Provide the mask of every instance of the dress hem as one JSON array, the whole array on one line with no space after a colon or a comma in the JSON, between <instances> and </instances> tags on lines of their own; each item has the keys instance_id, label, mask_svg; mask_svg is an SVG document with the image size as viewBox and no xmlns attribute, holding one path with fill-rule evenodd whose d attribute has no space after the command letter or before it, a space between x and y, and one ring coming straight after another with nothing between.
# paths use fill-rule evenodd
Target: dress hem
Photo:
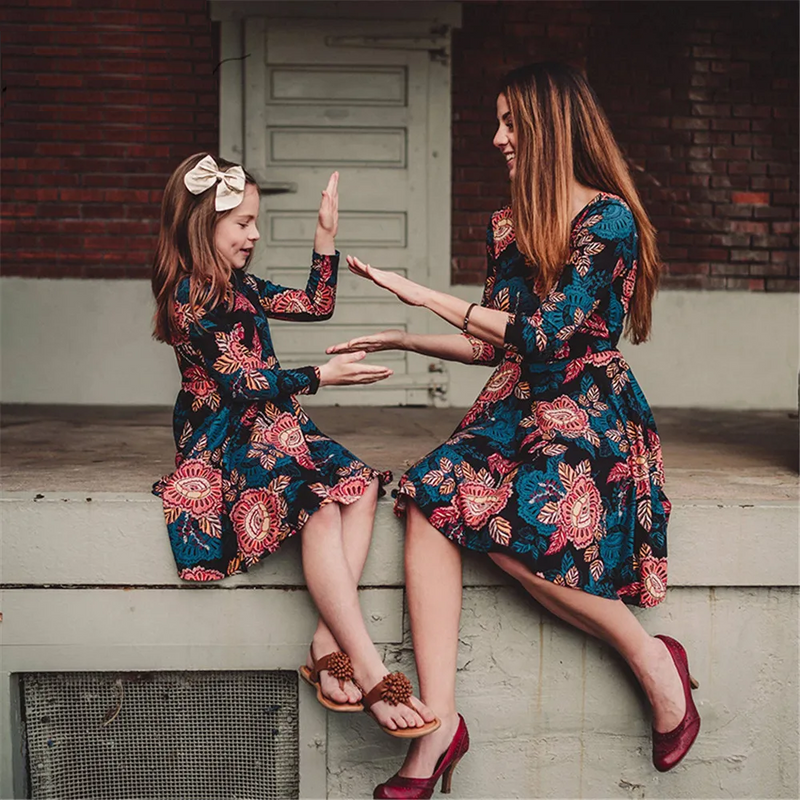
<instances>
[{"instance_id":1,"label":"dress hem","mask_svg":"<svg viewBox=\"0 0 800 800\"><path fill-rule=\"evenodd\" d=\"M448 532L431 521L430 517L419 505L416 501L416 497L406 490L407 485L416 486L411 481L407 481L405 485L397 489L395 495L394 514L400 519L406 514L408 501L414 502L417 507L426 518L431 526L448 539L458 546L471 552L489 556L491 549L485 550L472 547L448 533ZM620 595L619 589L615 589L615 598L607 595L592 591L584 586L570 586L565 583L561 584L541 572L534 572L528 569L533 575L552 584L579 591L604 599L621 601L626 605L642 608L651 608L662 603L664 598L657 603L644 605L641 601L641 592L636 595ZM527 567L522 560L510 550L508 554Z\"/></svg>"},{"instance_id":2,"label":"dress hem","mask_svg":"<svg viewBox=\"0 0 800 800\"><path fill-rule=\"evenodd\" d=\"M363 497L367 489L376 478L378 482L379 497L386 494L384 487L394 479L391 471L380 471L370 467L370 474L368 482L362 491L349 497L333 497L329 495L321 499L320 504L302 525L293 529L279 541L279 545L275 550L259 554L252 563L248 564L241 562L241 567L232 572L223 574L218 570L200 565L180 567L176 563L178 577L187 583L211 582L215 583L236 575L248 573L251 569L279 550L286 541L293 538L300 532L311 517L321 509L331 503L347 506L352 504ZM158 481L154 486L152 493L160 497L155 488L162 482ZM338 482L331 488L339 486Z\"/></svg>"}]
</instances>

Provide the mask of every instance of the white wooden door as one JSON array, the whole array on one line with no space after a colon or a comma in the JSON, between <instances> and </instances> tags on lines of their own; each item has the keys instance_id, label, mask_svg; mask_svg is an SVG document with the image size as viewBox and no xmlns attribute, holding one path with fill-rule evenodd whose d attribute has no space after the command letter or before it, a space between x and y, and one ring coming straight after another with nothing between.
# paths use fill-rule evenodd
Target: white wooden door
<instances>
[{"instance_id":1,"label":"white wooden door","mask_svg":"<svg viewBox=\"0 0 800 800\"><path fill-rule=\"evenodd\" d=\"M447 286L449 267L449 181L450 129L449 66L443 56L449 49L449 34L431 34L430 26L418 21L393 21L388 37L386 22L365 20L256 18L244 21L244 163L265 186L260 223L262 237L252 268L254 273L286 286L302 287L307 276L321 190L333 169L340 172L340 220L337 248L383 268L394 270L426 285ZM425 333L430 325L429 313L408 307L370 283L350 274L342 257L336 312L331 321L304 324L275 322L272 326L277 355L284 367L325 363L325 346L389 327ZM393 378L367 387L331 387L308 403L355 405L433 404L444 393L446 374L434 360L400 351L369 355L369 361L392 367Z\"/></svg>"}]
</instances>

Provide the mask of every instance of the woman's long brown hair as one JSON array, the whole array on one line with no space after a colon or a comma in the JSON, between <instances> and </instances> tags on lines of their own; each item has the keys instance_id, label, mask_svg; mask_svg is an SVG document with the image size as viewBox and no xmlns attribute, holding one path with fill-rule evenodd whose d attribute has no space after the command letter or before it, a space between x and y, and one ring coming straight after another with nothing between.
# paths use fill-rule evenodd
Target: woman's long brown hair
<instances>
[{"instance_id":1,"label":"woman's long brown hair","mask_svg":"<svg viewBox=\"0 0 800 800\"><path fill-rule=\"evenodd\" d=\"M169 178L163 195L161 211L161 225L154 258L151 283L156 305L154 324L154 338L171 344L178 337L179 329L175 314L175 292L180 281L186 276L190 278L189 300L193 319L199 319L201 307L209 310L219 304L230 300L230 268L218 259L214 243L214 234L217 222L232 211L217 212L215 208L216 191L213 187L198 195L190 193L184 183L184 177L207 153L200 153L191 156L182 162ZM224 159L215 157L216 162L222 171L237 165ZM246 184L257 185L253 177L245 171Z\"/></svg>"},{"instance_id":2,"label":"woman's long brown hair","mask_svg":"<svg viewBox=\"0 0 800 800\"><path fill-rule=\"evenodd\" d=\"M503 79L500 88L508 103L516 136L516 171L512 186L512 204L517 245L521 253L538 268L541 285L545 293L553 287L568 259L571 218L569 200L569 190L572 176L582 185L619 196L628 204L634 216L639 237L638 266L634 291L624 331L635 345L648 339L651 326L651 307L660 272L655 230L646 213L606 117L595 94L582 74L566 64L541 62L514 70Z\"/></svg>"}]
</instances>

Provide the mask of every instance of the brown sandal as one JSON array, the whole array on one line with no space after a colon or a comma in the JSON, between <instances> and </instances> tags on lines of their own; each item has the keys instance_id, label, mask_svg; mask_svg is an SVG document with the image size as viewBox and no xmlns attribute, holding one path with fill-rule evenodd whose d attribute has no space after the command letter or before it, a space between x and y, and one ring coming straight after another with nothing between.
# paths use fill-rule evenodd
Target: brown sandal
<instances>
[{"instance_id":1,"label":"brown sandal","mask_svg":"<svg viewBox=\"0 0 800 800\"><path fill-rule=\"evenodd\" d=\"M320 672L327 671L338 680L342 689L345 681L353 681L353 670L352 663L348 655L341 651L336 651L322 657L314 663L313 669L304 665L299 668L299 673L302 679L317 690L317 700L327 709L339 712L359 712L364 710L364 705L360 703L336 703L323 694L320 679ZM311 659L314 660L312 652Z\"/></svg>"},{"instance_id":2,"label":"brown sandal","mask_svg":"<svg viewBox=\"0 0 800 800\"><path fill-rule=\"evenodd\" d=\"M381 724L370 710L371 706L377 702L382 701L394 706L402 704L412 707L409 702L412 696L413 690L412 683L403 672L395 672L387 675L367 693L363 693L363 704L366 710L387 734L400 738L419 738L435 731L440 727L441 722L438 718L419 727L391 729Z\"/></svg>"}]
</instances>

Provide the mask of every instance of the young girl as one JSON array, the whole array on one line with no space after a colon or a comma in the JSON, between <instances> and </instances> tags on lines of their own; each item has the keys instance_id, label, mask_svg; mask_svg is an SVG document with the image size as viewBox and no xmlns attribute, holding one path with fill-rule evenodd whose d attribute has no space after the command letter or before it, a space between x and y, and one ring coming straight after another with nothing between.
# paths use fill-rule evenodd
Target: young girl
<instances>
[{"instance_id":1,"label":"young girl","mask_svg":"<svg viewBox=\"0 0 800 800\"><path fill-rule=\"evenodd\" d=\"M324 365L282 370L272 348L268 317L297 321L325 320L333 314L339 255L334 247L338 218L338 173L333 174L322 194L310 274L305 290L287 289L246 273L258 238L259 191L255 181L242 167L203 153L186 159L168 180L162 203L161 227L151 280L156 301L155 337L174 346L183 382L175 407L173 432L178 450L175 471L155 484L153 492L162 498L169 537L181 579L212 582L244 571L275 551L288 538L301 530L303 567L309 590L321 616L301 676L316 688L319 701L335 711L367 709L388 733L412 737L427 734L440 725L432 713L411 696L409 680L401 673L389 675L369 637L359 608L357 585L367 556L379 486L388 480L316 428L295 397L316 392L322 385L367 384L387 378L391 370L363 363L364 352L335 356Z\"/></svg>"},{"instance_id":2,"label":"young girl","mask_svg":"<svg viewBox=\"0 0 800 800\"><path fill-rule=\"evenodd\" d=\"M447 790L453 770L470 745L466 725L457 713L455 683L461 591L460 546L487 554L548 610L585 632L602 638L626 659L650 700L653 714L653 763L658 770L670 770L686 755L700 729L684 648L668 636L650 636L625 604L655 607L666 593L666 530L671 505L665 495L660 443L650 407L617 346L624 328L635 344L647 339L659 266L654 232L596 97L580 72L563 65L541 62L508 74L497 97L495 146L506 160L513 204L492 214L487 234L487 278L480 306L425 288L397 275L348 258L352 270L394 293L403 302L428 308L461 331L452 335L422 336L389 330L329 348L328 353L406 349L452 360L495 365L497 369L451 438L412 467L401 479L396 510L406 516L406 586L422 697L442 719L442 729L412 746L400 773L376 789L375 797L429 797L440 776Z\"/></svg>"}]
</instances>

